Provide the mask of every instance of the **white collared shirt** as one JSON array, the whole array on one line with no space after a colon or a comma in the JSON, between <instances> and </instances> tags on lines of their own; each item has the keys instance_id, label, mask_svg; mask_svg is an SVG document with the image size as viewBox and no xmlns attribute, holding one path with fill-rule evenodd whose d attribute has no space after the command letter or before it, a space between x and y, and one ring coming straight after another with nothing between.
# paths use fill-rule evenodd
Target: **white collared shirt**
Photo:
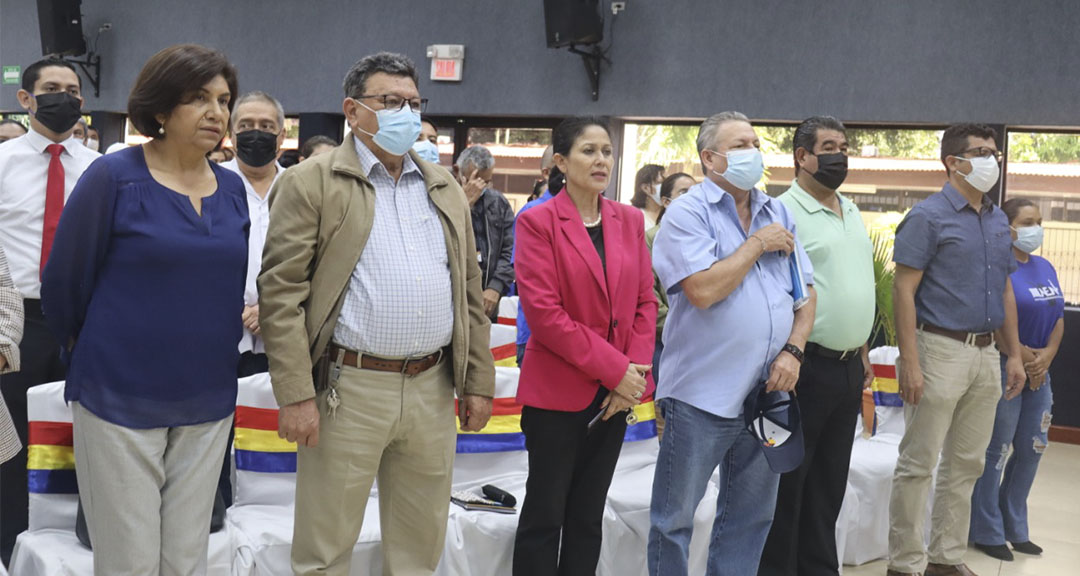
<instances>
[{"instance_id":1,"label":"white collared shirt","mask_svg":"<svg viewBox=\"0 0 1080 576\"><path fill-rule=\"evenodd\" d=\"M408 154L404 155L400 178L396 183L378 158L361 142L353 137L361 166L375 190L375 213L371 232L349 282L333 339L341 346L364 353L391 358L420 356L435 352L451 343L453 331L454 310L446 240L439 214L431 199L422 173Z\"/></svg>"},{"instance_id":2,"label":"white collared shirt","mask_svg":"<svg viewBox=\"0 0 1080 576\"><path fill-rule=\"evenodd\" d=\"M54 142L31 129L27 134L0 144L0 243L6 252L14 284L25 298L40 299L40 266L48 173L51 155L46 148ZM101 155L91 150L73 137L61 143L66 150L59 155L65 172L64 192L65 204L82 173Z\"/></svg>"},{"instance_id":3,"label":"white collared shirt","mask_svg":"<svg viewBox=\"0 0 1080 576\"><path fill-rule=\"evenodd\" d=\"M269 206L270 190L265 198L259 196L246 176L241 170L235 158L219 165L240 175L246 189L250 223L248 246L248 262L244 297L246 306L254 306L258 304L257 278L261 270L262 255L269 223ZM256 354L265 354L265 348L261 337L251 333L245 326L243 337L239 344L239 352L252 352ZM284 168L275 162L276 171L271 189L283 172Z\"/></svg>"}]
</instances>

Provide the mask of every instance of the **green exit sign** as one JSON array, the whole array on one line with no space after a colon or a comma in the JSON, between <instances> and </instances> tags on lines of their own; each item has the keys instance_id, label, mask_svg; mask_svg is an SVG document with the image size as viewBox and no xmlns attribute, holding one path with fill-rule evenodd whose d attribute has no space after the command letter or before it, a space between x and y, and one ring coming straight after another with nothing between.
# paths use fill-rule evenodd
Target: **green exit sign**
<instances>
[{"instance_id":1,"label":"green exit sign","mask_svg":"<svg viewBox=\"0 0 1080 576\"><path fill-rule=\"evenodd\" d=\"M5 85L16 85L20 83L21 70L21 66L2 66L2 83Z\"/></svg>"}]
</instances>

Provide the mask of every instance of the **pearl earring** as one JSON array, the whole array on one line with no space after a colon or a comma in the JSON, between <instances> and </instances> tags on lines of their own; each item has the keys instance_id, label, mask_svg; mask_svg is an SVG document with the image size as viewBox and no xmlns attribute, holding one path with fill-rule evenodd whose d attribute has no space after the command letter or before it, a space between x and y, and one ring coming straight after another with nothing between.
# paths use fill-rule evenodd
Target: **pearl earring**
<instances>
[{"instance_id":1,"label":"pearl earring","mask_svg":"<svg viewBox=\"0 0 1080 576\"><path fill-rule=\"evenodd\" d=\"M164 126L160 126L158 132L161 136L165 134L165 131Z\"/></svg>"}]
</instances>

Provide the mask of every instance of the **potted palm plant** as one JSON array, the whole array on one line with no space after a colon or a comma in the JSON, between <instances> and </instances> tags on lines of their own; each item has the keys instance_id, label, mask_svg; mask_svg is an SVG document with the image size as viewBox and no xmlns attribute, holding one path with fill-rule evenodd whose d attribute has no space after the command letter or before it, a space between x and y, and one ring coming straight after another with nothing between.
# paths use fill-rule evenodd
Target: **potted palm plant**
<instances>
[{"instance_id":1,"label":"potted palm plant","mask_svg":"<svg viewBox=\"0 0 1080 576\"><path fill-rule=\"evenodd\" d=\"M875 377L871 389L864 391L863 414L864 436L869 437L876 433L889 408L896 408L904 406L899 394L896 371L896 361L899 355L893 305L893 288L895 269L892 260L896 228L903 219L904 213L891 212L880 215L870 226L870 236L873 246L876 308L871 340L870 358Z\"/></svg>"}]
</instances>

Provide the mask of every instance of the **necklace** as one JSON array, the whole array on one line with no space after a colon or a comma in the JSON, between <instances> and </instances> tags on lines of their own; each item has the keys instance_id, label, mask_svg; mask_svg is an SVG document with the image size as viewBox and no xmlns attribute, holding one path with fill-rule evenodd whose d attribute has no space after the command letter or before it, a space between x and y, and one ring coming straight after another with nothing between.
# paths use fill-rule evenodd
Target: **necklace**
<instances>
[{"instance_id":1,"label":"necklace","mask_svg":"<svg viewBox=\"0 0 1080 576\"><path fill-rule=\"evenodd\" d=\"M598 214L597 219L590 223L583 221L584 226L588 229L594 228L600 225L602 220L602 214Z\"/></svg>"}]
</instances>

